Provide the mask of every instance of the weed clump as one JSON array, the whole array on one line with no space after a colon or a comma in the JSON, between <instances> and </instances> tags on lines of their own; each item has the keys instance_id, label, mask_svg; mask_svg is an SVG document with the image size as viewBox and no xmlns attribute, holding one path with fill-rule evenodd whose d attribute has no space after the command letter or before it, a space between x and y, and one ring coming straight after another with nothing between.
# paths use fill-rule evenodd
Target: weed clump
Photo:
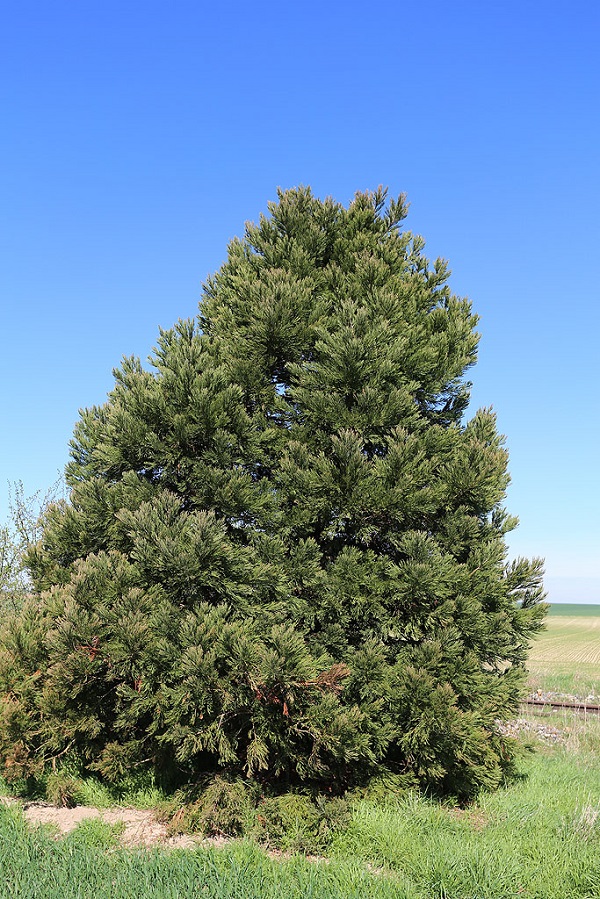
<instances>
[{"instance_id":1,"label":"weed clump","mask_svg":"<svg viewBox=\"0 0 600 899\"><path fill-rule=\"evenodd\" d=\"M343 829L348 823L350 818L350 805L345 799L337 798L327 799L321 796L313 800L310 796L296 793L290 793L264 799L259 805L256 814L256 823L252 835L263 845L292 852L314 853L324 851L331 841L336 831Z\"/></svg>"}]
</instances>

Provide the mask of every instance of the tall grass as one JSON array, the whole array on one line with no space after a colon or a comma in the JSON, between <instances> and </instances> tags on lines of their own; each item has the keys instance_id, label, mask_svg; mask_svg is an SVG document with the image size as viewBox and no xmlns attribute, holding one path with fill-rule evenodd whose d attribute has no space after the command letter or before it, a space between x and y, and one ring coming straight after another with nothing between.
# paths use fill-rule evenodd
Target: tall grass
<instances>
[{"instance_id":1,"label":"tall grass","mask_svg":"<svg viewBox=\"0 0 600 899\"><path fill-rule=\"evenodd\" d=\"M593 671L589 673L585 671L566 672L558 673L548 672L547 668L531 664L528 685L530 692L540 691L550 693L555 693L582 699L593 697L594 702L600 702L600 675Z\"/></svg>"},{"instance_id":2,"label":"tall grass","mask_svg":"<svg viewBox=\"0 0 600 899\"><path fill-rule=\"evenodd\" d=\"M357 808L351 826L335 842L335 850L400 874L411 886L410 896L416 899L503 899L523 896L538 899L587 899L600 896L600 773L597 768L598 758L594 756L594 770L590 768L589 757L574 761L572 756L562 750L527 761L523 782L499 792L482 797L476 805L464 810L448 809L420 797L411 797L385 806L363 803Z\"/></svg>"},{"instance_id":3,"label":"tall grass","mask_svg":"<svg viewBox=\"0 0 600 899\"><path fill-rule=\"evenodd\" d=\"M566 743L558 747L543 748L523 760L523 779L465 808L447 806L412 793L377 803L364 800L355 804L350 824L335 836L327 860L271 859L254 844L238 842L221 849L131 851L117 848L117 836L107 825L91 822L58 841L45 829L29 831L15 809L0 809L0 896L43 899L157 897L199 897L259 899L305 897L431 899L595 899L600 895L600 723L561 715L549 720L563 728Z\"/></svg>"},{"instance_id":4,"label":"tall grass","mask_svg":"<svg viewBox=\"0 0 600 899\"><path fill-rule=\"evenodd\" d=\"M102 827L79 828L66 838L56 841L46 829L28 830L21 815L11 809L0 809L0 897L15 899L157 899L176 899L202 897L206 899L300 899L386 899L391 896L408 898L410 894L398 890L385 879L369 873L359 862L343 859L330 864L311 862L299 856L282 862L270 859L255 845L239 842L220 850L138 851L116 849L109 832L102 837Z\"/></svg>"}]
</instances>

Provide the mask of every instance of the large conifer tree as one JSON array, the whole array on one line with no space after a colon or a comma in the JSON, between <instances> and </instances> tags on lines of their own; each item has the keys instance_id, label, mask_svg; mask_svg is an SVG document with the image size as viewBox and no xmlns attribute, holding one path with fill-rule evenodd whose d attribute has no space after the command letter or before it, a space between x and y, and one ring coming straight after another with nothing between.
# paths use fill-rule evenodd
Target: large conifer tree
<instances>
[{"instance_id":1,"label":"large conifer tree","mask_svg":"<svg viewBox=\"0 0 600 899\"><path fill-rule=\"evenodd\" d=\"M343 787L386 767L428 787L465 795L498 782L512 754L496 723L514 712L521 689L529 637L539 629L543 613L540 561L506 563L505 533L517 524L502 508L508 481L506 452L489 409L463 420L469 397L465 371L475 362L477 338L471 304L450 294L445 264L426 261L422 241L399 227L406 213L403 199L385 205L385 193L359 194L348 208L300 189L280 193L266 216L231 243L225 265L206 285L197 322L180 322L160 336L148 371L135 358L124 360L106 405L85 410L76 429L67 476L71 499L47 513L42 540L28 557L36 593L25 611L5 624L0 654L0 754L8 776L28 775L69 754L110 779L142 764L184 778L221 768L273 782L318 781Z\"/></svg>"}]
</instances>

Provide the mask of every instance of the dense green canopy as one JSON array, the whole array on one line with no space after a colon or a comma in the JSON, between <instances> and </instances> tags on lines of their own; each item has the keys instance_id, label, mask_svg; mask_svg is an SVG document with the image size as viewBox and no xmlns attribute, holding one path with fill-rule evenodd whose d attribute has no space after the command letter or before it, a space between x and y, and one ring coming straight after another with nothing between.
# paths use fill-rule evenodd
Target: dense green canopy
<instances>
[{"instance_id":1,"label":"dense green canopy","mask_svg":"<svg viewBox=\"0 0 600 899\"><path fill-rule=\"evenodd\" d=\"M320 782L340 789L386 768L426 786L465 795L498 782L511 760L510 742L501 736L496 722L514 713L521 692L528 640L540 627L543 611L540 561L507 563L504 536L517 522L504 511L508 459L491 410L480 410L464 423L470 387L463 374L476 361L476 320L469 303L450 294L444 262L428 263L420 239L399 228L406 213L403 198L386 204L385 193L358 194L348 208L300 189L280 193L269 213L230 244L226 263L206 285L197 322L183 321L161 334L148 371L134 358L124 360L106 405L85 410L76 428L67 472L70 500L49 509L41 541L28 557L36 593L22 614L6 622L0 648L0 755L7 775L26 776L67 755L113 779L142 764L184 780L220 768L272 782Z\"/></svg>"}]
</instances>

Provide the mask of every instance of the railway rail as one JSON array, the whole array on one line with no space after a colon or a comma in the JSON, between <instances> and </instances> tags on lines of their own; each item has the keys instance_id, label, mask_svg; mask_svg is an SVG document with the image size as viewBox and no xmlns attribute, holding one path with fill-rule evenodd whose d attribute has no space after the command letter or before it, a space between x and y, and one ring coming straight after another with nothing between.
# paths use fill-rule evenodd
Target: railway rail
<instances>
[{"instance_id":1,"label":"railway rail","mask_svg":"<svg viewBox=\"0 0 600 899\"><path fill-rule=\"evenodd\" d=\"M584 714L600 715L600 704L593 703L589 703L585 701L567 701L529 698L521 701L521 704L542 709L565 709Z\"/></svg>"}]
</instances>

